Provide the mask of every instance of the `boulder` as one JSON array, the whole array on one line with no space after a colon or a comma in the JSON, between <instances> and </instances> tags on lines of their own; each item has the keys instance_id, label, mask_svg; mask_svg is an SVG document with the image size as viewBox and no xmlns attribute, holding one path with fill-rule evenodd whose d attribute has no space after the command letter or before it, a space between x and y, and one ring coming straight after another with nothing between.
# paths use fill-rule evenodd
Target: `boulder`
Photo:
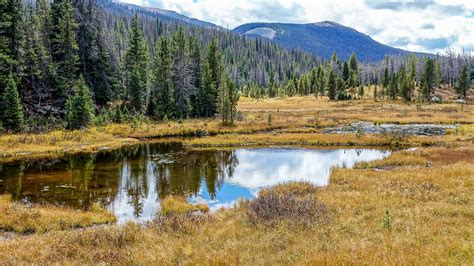
<instances>
[{"instance_id":1,"label":"boulder","mask_svg":"<svg viewBox=\"0 0 474 266\"><path fill-rule=\"evenodd\" d=\"M466 101L463 99L458 99L454 101L455 103L462 104L466 104Z\"/></svg>"},{"instance_id":2,"label":"boulder","mask_svg":"<svg viewBox=\"0 0 474 266\"><path fill-rule=\"evenodd\" d=\"M430 101L433 103L441 103L441 98L437 96L432 96Z\"/></svg>"}]
</instances>

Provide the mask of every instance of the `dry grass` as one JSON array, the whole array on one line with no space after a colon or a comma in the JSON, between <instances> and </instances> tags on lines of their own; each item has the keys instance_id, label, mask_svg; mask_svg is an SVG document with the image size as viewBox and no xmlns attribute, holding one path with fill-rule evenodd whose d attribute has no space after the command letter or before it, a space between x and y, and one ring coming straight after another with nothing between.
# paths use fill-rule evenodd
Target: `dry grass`
<instances>
[{"instance_id":1,"label":"dry grass","mask_svg":"<svg viewBox=\"0 0 474 266\"><path fill-rule=\"evenodd\" d=\"M106 133L96 128L73 131L63 131L59 130L46 133L24 134L0 134L0 156L4 157L4 161L34 157L59 156L66 153L89 152L105 149L117 148L121 146L135 143L139 140L128 138L118 138Z\"/></svg>"},{"instance_id":2,"label":"dry grass","mask_svg":"<svg viewBox=\"0 0 474 266\"><path fill-rule=\"evenodd\" d=\"M214 141L209 137L201 141L196 141L196 145L207 145L211 142L233 145L238 141L229 140L238 135L239 142L252 141L262 142L274 140L279 143L283 143L286 136L290 138L287 142L292 143L299 141L304 137L309 136L311 145L349 145L353 144L362 145L387 145L387 138L367 137L357 139L353 136L335 136L321 135L316 137L302 134L318 134L322 128L343 125L358 121L367 121L377 123L435 123L452 124L459 123L464 124L461 129L451 133L458 137L445 140L449 142L459 139L474 141L474 109L471 105L443 104L424 105L418 106L414 104L409 105L396 101L375 101L368 99L337 102L332 102L325 98L317 98L310 96L289 98L256 100L242 97L238 107L241 114L235 126L222 126L218 119L188 119L183 121L159 122L136 124L114 124L96 127L87 130L71 131L55 131L39 134L0 134L0 155L6 160L14 160L40 156L59 156L66 153L72 153L84 151L96 151L100 149L113 148L137 142L141 139L190 136L215 136ZM274 135L299 133L302 137L295 137L291 135L273 137ZM437 144L437 139L433 137L433 141L421 141L425 144L430 145ZM271 124L268 118L271 114ZM246 135L257 135L250 137Z\"/></svg>"},{"instance_id":3,"label":"dry grass","mask_svg":"<svg viewBox=\"0 0 474 266\"><path fill-rule=\"evenodd\" d=\"M203 204L193 205L187 202L186 198L178 196L168 196L160 201L160 215L163 216L182 215L191 214L195 212L201 212L205 213L209 211L208 205Z\"/></svg>"},{"instance_id":4,"label":"dry grass","mask_svg":"<svg viewBox=\"0 0 474 266\"><path fill-rule=\"evenodd\" d=\"M272 226L263 226L249 222L248 205L242 203L240 207L220 211L205 219L180 219L166 223L151 223L143 227L132 224L94 228L81 231L60 231L0 242L0 262L8 264L35 263L52 264L56 263L65 264L101 263L120 264L354 264L472 264L474 260L474 232L472 222L474 218L474 164L462 160L458 161L442 160L451 154L472 153L474 146L468 145L462 148L421 148L417 151L395 153L379 163L394 165L390 171L376 171L372 169L336 169L332 172L329 186L316 189L304 184L281 185L269 191L278 196L290 195L301 198L317 195L317 201L325 204L330 217L327 223L320 223L316 220L301 227L294 227L288 222L276 223ZM404 164L417 157L433 160L432 166Z\"/></svg>"},{"instance_id":5,"label":"dry grass","mask_svg":"<svg viewBox=\"0 0 474 266\"><path fill-rule=\"evenodd\" d=\"M90 211L79 211L71 209L49 206L28 206L20 203L12 202L9 195L0 195L0 230L6 231L10 231L23 234L28 233L44 233L50 231L89 227L94 225L114 223L116 219L114 215L105 210L98 205L93 205Z\"/></svg>"}]
</instances>

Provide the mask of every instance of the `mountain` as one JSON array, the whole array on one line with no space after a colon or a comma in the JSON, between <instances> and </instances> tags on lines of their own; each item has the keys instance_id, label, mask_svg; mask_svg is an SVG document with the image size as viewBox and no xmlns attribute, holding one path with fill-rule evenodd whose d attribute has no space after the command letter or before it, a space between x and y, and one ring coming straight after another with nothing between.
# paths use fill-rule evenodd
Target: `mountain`
<instances>
[{"instance_id":1,"label":"mountain","mask_svg":"<svg viewBox=\"0 0 474 266\"><path fill-rule=\"evenodd\" d=\"M120 3L109 0L95 0L104 12L100 12L104 23L101 27L104 38L109 47L114 58L120 63L123 59L124 53L127 49L131 19L135 14L138 16L143 34L149 48L153 49L157 39L160 35L172 35L182 26L187 36L194 38L200 48L202 57L206 52L207 47L213 38L217 38L227 72L238 86L242 86L255 83L261 85L269 85L272 76L274 82L278 84L286 82L294 77L298 77L320 64L320 60L312 54L299 50L287 49L267 39L251 37L224 29L214 24L190 18L172 11Z\"/></svg>"},{"instance_id":2,"label":"mountain","mask_svg":"<svg viewBox=\"0 0 474 266\"><path fill-rule=\"evenodd\" d=\"M315 23L303 24L269 23L252 23L241 25L233 30L240 34L263 37L269 39L282 46L291 49L299 49L324 58L329 58L334 51L341 59L347 60L353 51L359 60L367 62L372 61L381 61L385 56L392 55L406 55L411 53L411 52L381 44L370 37L352 28L344 26L334 22L328 21ZM420 53L415 53L418 55L424 55Z\"/></svg>"}]
</instances>

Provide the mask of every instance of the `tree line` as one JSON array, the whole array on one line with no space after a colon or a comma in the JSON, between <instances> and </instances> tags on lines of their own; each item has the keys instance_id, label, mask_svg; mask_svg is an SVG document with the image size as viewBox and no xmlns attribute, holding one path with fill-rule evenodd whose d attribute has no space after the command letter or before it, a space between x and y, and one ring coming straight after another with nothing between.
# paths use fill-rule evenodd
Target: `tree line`
<instances>
[{"instance_id":1,"label":"tree line","mask_svg":"<svg viewBox=\"0 0 474 266\"><path fill-rule=\"evenodd\" d=\"M456 64L453 61L453 57L441 56L420 58L413 55L405 57L387 57L384 61L377 63L359 63L354 52L347 61L340 60L335 52L330 59L320 64L301 76L292 78L286 83L275 83L270 74L270 81L268 86L260 86L254 83L246 85L242 89L243 95L254 98L305 95L326 96L331 100L345 100L364 97L366 88L373 87L372 96L376 99L402 99L408 102L413 101L429 101L434 94L436 89L441 87L454 88L460 98L466 98L474 76L474 65L470 55L458 56ZM451 67L441 67L447 65L447 61Z\"/></svg>"}]
</instances>

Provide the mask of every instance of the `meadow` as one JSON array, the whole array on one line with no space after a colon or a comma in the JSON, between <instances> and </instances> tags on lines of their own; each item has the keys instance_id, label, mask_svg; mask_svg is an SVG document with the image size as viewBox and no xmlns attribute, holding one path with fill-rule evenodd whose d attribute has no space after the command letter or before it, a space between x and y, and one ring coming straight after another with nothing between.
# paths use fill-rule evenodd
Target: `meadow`
<instances>
[{"instance_id":1,"label":"meadow","mask_svg":"<svg viewBox=\"0 0 474 266\"><path fill-rule=\"evenodd\" d=\"M132 222L125 224L114 224L114 217L99 206L83 211L44 205L28 205L12 202L7 195L0 197L0 263L9 264L40 263L81 264L85 263L138 264L349 264L360 262L367 264L455 264L468 265L474 262L474 132L474 110L471 105L443 104L421 105L369 100L334 102L312 97L295 97L283 99L242 99L239 104L240 117L236 125L231 127L220 126L217 120L193 119L177 122L149 122L138 125L115 124L78 131L57 131L40 134L12 134L0 136L0 146L5 160L14 160L32 156L54 156L81 151L92 151L147 141L167 140L171 137L189 136L180 140L192 148L204 148L270 144L330 146L391 146L400 148L385 159L358 164L353 168L333 168L327 187L316 187L307 183L289 183L262 190L257 199L241 201L232 208L209 212L206 206L193 206L186 199L172 196L163 199L161 212L154 220L141 225ZM351 124L358 121L408 124L413 123L460 124L459 128L443 136L411 136L356 134L325 134L322 130L328 127Z\"/></svg>"}]
</instances>

